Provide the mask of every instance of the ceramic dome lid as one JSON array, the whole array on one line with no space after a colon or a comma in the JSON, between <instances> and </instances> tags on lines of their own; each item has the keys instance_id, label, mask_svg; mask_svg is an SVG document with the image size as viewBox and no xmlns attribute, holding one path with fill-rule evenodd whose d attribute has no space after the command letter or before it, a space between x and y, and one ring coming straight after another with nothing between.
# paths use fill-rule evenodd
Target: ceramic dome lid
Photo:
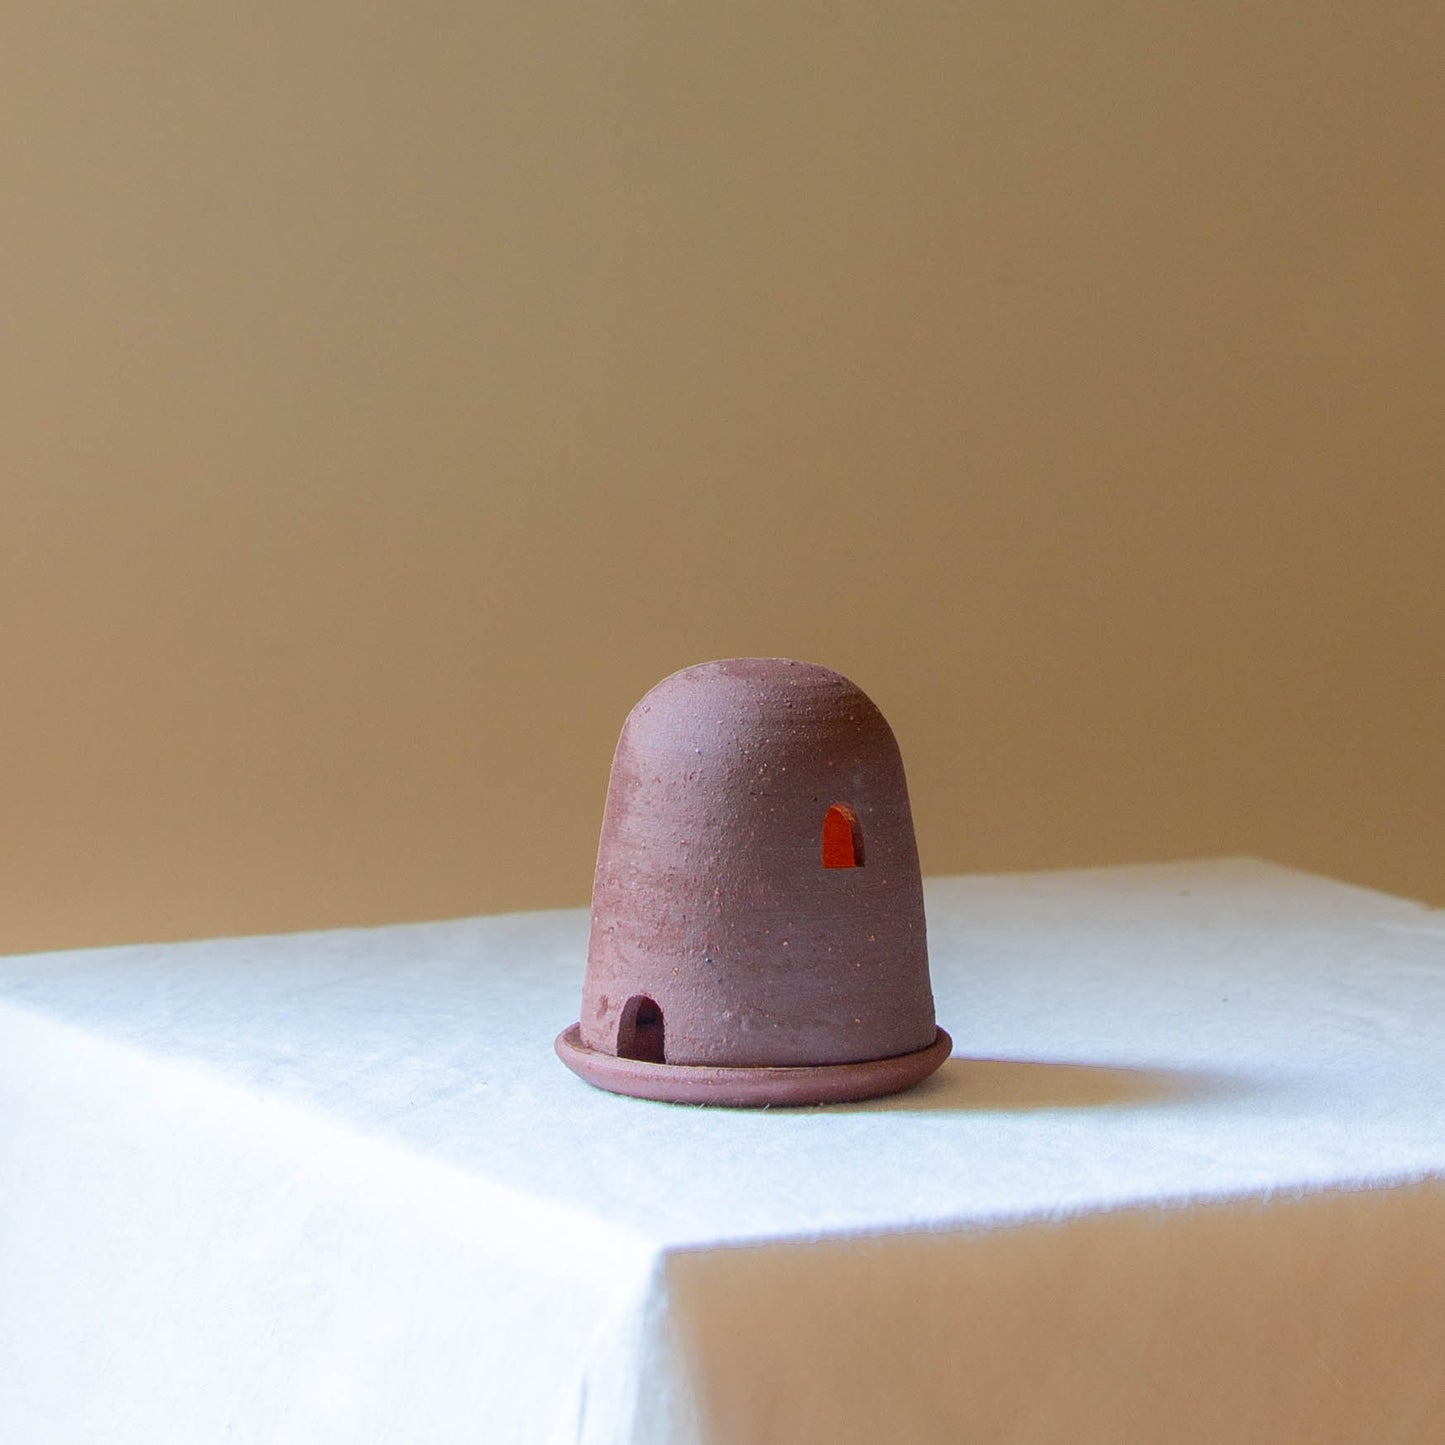
<instances>
[{"instance_id":1,"label":"ceramic dome lid","mask_svg":"<svg viewBox=\"0 0 1445 1445\"><path fill-rule=\"evenodd\" d=\"M663 680L635 706L622 729L612 768L598 854L583 1005L575 1043L586 1052L659 1068L790 1070L851 1066L928 1051L938 1042L928 972L921 881L902 760L890 727L870 699L849 680L824 667L785 659L740 658L691 666Z\"/></svg>"}]
</instances>

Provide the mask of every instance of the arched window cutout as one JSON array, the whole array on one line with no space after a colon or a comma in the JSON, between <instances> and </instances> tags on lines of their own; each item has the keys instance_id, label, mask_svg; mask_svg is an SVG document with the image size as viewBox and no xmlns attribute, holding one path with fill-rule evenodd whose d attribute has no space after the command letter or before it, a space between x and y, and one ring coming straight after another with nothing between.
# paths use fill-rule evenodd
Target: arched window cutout
<instances>
[{"instance_id":1,"label":"arched window cutout","mask_svg":"<svg viewBox=\"0 0 1445 1445\"><path fill-rule=\"evenodd\" d=\"M865 862L861 827L854 812L844 804L835 804L826 812L822 828L822 865L825 869L862 867Z\"/></svg>"},{"instance_id":2,"label":"arched window cutout","mask_svg":"<svg viewBox=\"0 0 1445 1445\"><path fill-rule=\"evenodd\" d=\"M617 1053L619 1057L654 1063L665 1063L664 1044L664 1024L662 1010L652 998L638 995L629 999L622 1011L618 1027Z\"/></svg>"}]
</instances>

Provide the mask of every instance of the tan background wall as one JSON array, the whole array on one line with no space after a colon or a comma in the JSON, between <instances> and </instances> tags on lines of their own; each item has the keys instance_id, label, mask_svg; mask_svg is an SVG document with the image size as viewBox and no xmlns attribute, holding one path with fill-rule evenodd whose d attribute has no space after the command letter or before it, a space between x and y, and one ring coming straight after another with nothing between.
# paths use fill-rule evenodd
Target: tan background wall
<instances>
[{"instance_id":1,"label":"tan background wall","mask_svg":"<svg viewBox=\"0 0 1445 1445\"><path fill-rule=\"evenodd\" d=\"M0 948L353 923L584 902L611 745L629 704L665 672L716 655L781 652L833 664L871 691L901 735L927 870L1006 869L1246 851L1445 902L1441 566L1445 566L1445 14L1434 0L1397 4L938 3L798 0L601 4L305 0L76 6L13 0L0 23L0 487Z\"/></svg>"}]
</instances>

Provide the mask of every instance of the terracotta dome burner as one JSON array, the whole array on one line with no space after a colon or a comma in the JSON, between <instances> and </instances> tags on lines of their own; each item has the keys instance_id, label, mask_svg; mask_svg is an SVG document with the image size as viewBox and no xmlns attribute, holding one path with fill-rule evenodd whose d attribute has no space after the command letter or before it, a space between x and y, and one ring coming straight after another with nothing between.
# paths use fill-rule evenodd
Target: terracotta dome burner
<instances>
[{"instance_id":1,"label":"terracotta dome burner","mask_svg":"<svg viewBox=\"0 0 1445 1445\"><path fill-rule=\"evenodd\" d=\"M637 704L623 726L612 767L596 866L581 1019L555 1041L562 1062L590 1083L615 1092L681 1104L798 1105L857 1100L905 1089L930 1075L951 1052L951 1039L936 1023L928 969L921 877L902 760L893 733L873 702L847 678L820 666L782 659L746 658L704 663L666 677Z\"/></svg>"}]
</instances>

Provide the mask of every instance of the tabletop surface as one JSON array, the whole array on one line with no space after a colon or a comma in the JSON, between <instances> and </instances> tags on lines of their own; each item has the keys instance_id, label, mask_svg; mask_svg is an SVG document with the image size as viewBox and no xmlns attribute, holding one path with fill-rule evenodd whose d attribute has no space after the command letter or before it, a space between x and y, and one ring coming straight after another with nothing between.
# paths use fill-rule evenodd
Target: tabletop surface
<instances>
[{"instance_id":1,"label":"tabletop surface","mask_svg":"<svg viewBox=\"0 0 1445 1445\"><path fill-rule=\"evenodd\" d=\"M939 1020L954 1036L955 1055L929 1083L891 1099L827 1108L737 1111L677 1107L612 1096L587 1087L554 1058L552 1037L577 1017L588 920L584 909L378 928L103 949L0 959L0 1003L121 1047L210 1086L219 1085L484 1179L521 1201L615 1228L656 1249L974 1226L1129 1206L1409 1182L1445 1172L1445 913L1252 859L1226 859L1093 870L930 879L926 891L932 973Z\"/></svg>"}]
</instances>

